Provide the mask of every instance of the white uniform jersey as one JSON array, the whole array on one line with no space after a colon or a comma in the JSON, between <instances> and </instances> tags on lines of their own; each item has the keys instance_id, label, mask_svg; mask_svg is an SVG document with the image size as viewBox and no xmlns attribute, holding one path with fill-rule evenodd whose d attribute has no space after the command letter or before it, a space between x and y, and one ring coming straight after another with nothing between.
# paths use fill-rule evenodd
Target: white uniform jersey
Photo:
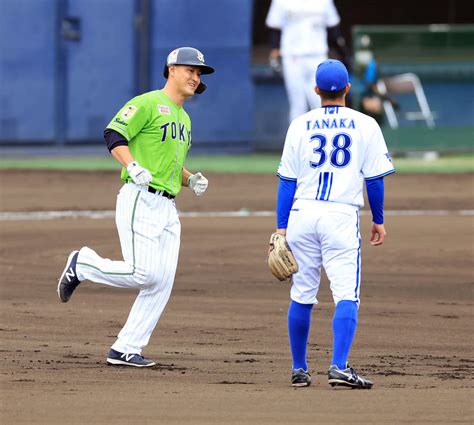
<instances>
[{"instance_id":1,"label":"white uniform jersey","mask_svg":"<svg viewBox=\"0 0 474 425\"><path fill-rule=\"evenodd\" d=\"M362 207L364 203L363 194L363 181L383 176L395 172L380 127L373 118L347 107L335 106L328 106L313 110L293 120L288 130L278 174L283 179L297 181L295 199L304 199L335 202Z\"/></svg>"},{"instance_id":2,"label":"white uniform jersey","mask_svg":"<svg viewBox=\"0 0 474 425\"><path fill-rule=\"evenodd\" d=\"M282 31L280 52L282 56L289 55L306 55L311 54L326 55L328 51L326 28L339 24L340 19L334 4L332 0L273 0L266 18L266 24L268 27L278 29Z\"/></svg>"}]
</instances>

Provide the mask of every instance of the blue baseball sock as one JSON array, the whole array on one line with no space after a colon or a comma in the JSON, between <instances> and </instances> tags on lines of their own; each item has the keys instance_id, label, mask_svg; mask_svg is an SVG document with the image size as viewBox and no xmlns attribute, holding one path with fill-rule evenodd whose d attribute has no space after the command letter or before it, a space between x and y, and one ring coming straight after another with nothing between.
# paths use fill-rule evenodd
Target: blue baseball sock
<instances>
[{"instance_id":1,"label":"blue baseball sock","mask_svg":"<svg viewBox=\"0 0 474 425\"><path fill-rule=\"evenodd\" d=\"M346 367L348 356L357 326L358 310L357 303L353 301L343 300L338 303L336 307L333 319L333 352L332 365L337 365L339 369L345 369Z\"/></svg>"},{"instance_id":2,"label":"blue baseball sock","mask_svg":"<svg viewBox=\"0 0 474 425\"><path fill-rule=\"evenodd\" d=\"M293 369L303 368L307 372L306 351L310 326L311 312L314 304L301 304L291 300L289 307L288 314L288 328L290 344L293 362Z\"/></svg>"}]
</instances>

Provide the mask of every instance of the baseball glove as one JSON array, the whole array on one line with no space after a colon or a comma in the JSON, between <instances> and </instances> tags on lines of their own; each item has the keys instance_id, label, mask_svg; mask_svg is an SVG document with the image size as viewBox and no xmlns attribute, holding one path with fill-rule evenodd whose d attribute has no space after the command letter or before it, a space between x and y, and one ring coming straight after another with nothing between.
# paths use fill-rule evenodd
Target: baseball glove
<instances>
[{"instance_id":1,"label":"baseball glove","mask_svg":"<svg viewBox=\"0 0 474 425\"><path fill-rule=\"evenodd\" d=\"M268 265L271 272L275 277L281 281L287 280L293 274L298 271L298 266L291 250L286 240L285 236L277 233L272 233L270 240L270 252L268 258Z\"/></svg>"}]
</instances>

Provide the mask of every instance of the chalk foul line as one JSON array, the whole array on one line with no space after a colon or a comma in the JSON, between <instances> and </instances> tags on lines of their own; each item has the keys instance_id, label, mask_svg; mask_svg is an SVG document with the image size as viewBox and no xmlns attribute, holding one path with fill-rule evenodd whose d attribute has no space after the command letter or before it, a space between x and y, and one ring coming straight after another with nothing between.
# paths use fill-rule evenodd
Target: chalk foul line
<instances>
[{"instance_id":1,"label":"chalk foul line","mask_svg":"<svg viewBox=\"0 0 474 425\"><path fill-rule=\"evenodd\" d=\"M88 210L82 211L42 211L20 212L0 212L0 221L37 221L61 219L73 218L104 219L110 219L115 217L115 210L94 211ZM219 217L223 218L244 217L275 217L275 211L250 211L246 209L242 209L237 211L220 211L198 212L187 212L182 211L178 214L184 218L215 218ZM383 213L387 216L474 216L474 210L467 209L465 210L387 210ZM367 216L372 213L367 210L362 210L359 215Z\"/></svg>"}]
</instances>

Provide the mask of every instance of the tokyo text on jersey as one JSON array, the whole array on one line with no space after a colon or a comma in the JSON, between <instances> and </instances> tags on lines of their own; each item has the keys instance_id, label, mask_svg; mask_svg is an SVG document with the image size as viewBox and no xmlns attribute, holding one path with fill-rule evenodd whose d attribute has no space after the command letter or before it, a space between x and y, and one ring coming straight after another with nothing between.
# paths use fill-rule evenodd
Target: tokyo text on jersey
<instances>
[{"instance_id":1,"label":"tokyo text on jersey","mask_svg":"<svg viewBox=\"0 0 474 425\"><path fill-rule=\"evenodd\" d=\"M153 177L149 185L159 190L165 190L174 196L181 190L181 171L191 144L191 121L185 110L172 102L160 89L136 97L127 102L106 127L121 134L128 140L131 153L139 164L150 171ZM122 181L128 181L128 170L123 166L121 175Z\"/></svg>"}]
</instances>

